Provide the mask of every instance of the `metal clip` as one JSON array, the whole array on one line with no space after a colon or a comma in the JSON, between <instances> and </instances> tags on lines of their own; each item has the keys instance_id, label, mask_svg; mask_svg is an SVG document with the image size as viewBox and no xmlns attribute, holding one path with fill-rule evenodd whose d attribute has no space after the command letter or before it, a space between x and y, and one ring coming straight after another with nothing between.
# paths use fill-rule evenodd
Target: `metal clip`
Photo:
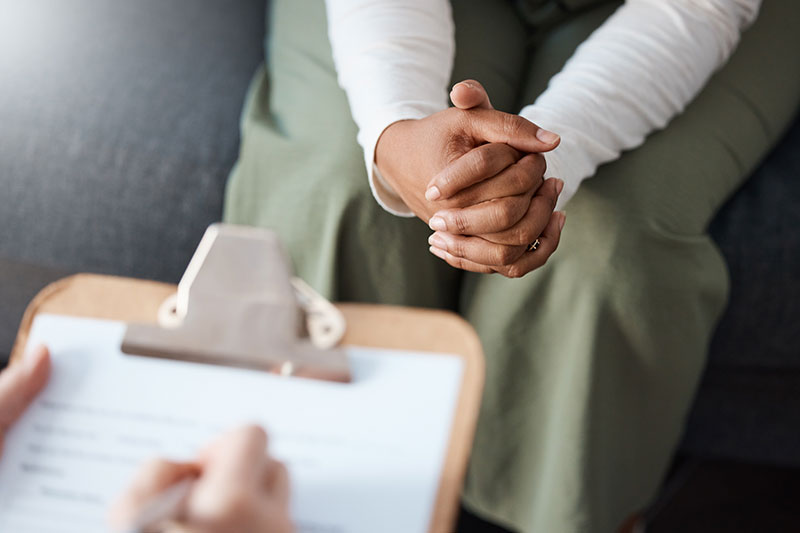
<instances>
[{"instance_id":1,"label":"metal clip","mask_svg":"<svg viewBox=\"0 0 800 533\"><path fill-rule=\"evenodd\" d=\"M349 382L350 376L346 354L336 347L343 337L346 325L343 315L302 280L290 277L289 262L274 233L264 229L215 224L208 229L178 286L178 292L163 303L158 314L159 326L129 323L122 347L124 353L233 366L253 367L286 375L291 375Z\"/></svg>"}]
</instances>

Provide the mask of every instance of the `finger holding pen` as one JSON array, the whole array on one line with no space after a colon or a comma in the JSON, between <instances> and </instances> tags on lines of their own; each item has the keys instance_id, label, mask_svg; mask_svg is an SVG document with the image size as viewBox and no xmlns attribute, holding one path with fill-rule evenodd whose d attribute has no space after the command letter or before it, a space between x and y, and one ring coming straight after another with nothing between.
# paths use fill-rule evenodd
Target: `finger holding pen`
<instances>
[{"instance_id":1,"label":"finger holding pen","mask_svg":"<svg viewBox=\"0 0 800 533\"><path fill-rule=\"evenodd\" d=\"M159 523L143 523L142 519L154 510L163 511L158 505L168 499L173 499L167 522L175 525L177 530L186 533L242 533L256 531L268 531L278 533L290 533L293 528L289 514L289 488L288 475L284 466L266 454L267 436L262 428L255 426L246 426L223 435L202 452L196 462L184 463L156 460L143 467L130 487L113 508L111 521L118 531L145 531ZM169 491L188 480L192 482L181 501L175 500ZM158 516L157 521L163 524L168 516Z\"/></svg>"}]
</instances>

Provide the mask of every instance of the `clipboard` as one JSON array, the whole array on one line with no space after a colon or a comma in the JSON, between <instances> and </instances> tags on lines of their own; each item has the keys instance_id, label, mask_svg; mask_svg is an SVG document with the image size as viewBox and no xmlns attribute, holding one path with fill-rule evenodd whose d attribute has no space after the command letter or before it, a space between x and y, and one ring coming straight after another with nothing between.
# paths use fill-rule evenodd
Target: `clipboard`
<instances>
[{"instance_id":1,"label":"clipboard","mask_svg":"<svg viewBox=\"0 0 800 533\"><path fill-rule=\"evenodd\" d=\"M470 325L454 313L401 307L360 304L336 304L335 308L347 323L340 343L346 345L447 354L463 359L463 373L447 449L429 528L429 532L440 533L453 531L459 508L459 500L477 419L484 377L483 353L479 339ZM176 286L159 282L90 274L79 274L58 281L44 288L30 303L24 315L11 356L12 363L21 359L35 316L46 313L121 321L129 323L156 324L165 304L176 292Z\"/></svg>"}]
</instances>

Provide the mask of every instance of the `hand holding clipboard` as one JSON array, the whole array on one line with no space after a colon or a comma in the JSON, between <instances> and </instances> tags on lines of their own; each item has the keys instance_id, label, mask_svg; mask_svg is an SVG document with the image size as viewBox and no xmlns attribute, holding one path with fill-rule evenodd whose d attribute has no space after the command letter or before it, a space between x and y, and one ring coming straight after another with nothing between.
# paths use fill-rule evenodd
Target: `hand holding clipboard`
<instances>
[{"instance_id":1,"label":"hand holding clipboard","mask_svg":"<svg viewBox=\"0 0 800 533\"><path fill-rule=\"evenodd\" d=\"M350 385L295 378L285 378L247 370L122 355L118 349L126 328L123 323L41 316L31 337L59 339L53 351L65 370L85 379L81 386L68 391L56 386L51 393L85 397L95 404L105 402L108 407L130 408L123 396L140 397L140 404L153 400L152 411L163 410L166 403L160 394L170 395L169 401L205 415L192 422L213 424L216 418L229 422L195 439L184 453L192 453L211 436L241 420L262 422L269 430L277 457L286 460L295 480L292 511L301 531L309 519L341 524L342 531L358 531L335 516L339 510L369 527L387 531L386 516L397 516L399 507L410 505L407 515L416 517L418 525L404 530L448 531L452 526L477 412L482 375L481 350L473 331L459 319L446 313L377 306L340 305L349 326L342 344L369 348L346 348L354 380ZM20 332L18 348L25 345L34 316L49 313L131 321L153 320L160 303L175 289L169 285L97 276L80 276L62 281L46 290L31 304ZM395 447L375 454L358 454L351 468L334 471L316 470L309 463L309 442L321 435L299 435L298 428L313 428L316 432L335 426L351 444L379 441ZM397 484L391 476L411 476L409 488L423 496L414 504L386 491ZM364 509L364 492L386 498L393 511L382 514L380 504ZM83 341L97 375L88 377L76 347ZM384 470L388 462L398 464L402 454L411 461L412 469L393 474ZM0 520L6 519L3 503L8 495L3 486L6 472L0 464ZM181 427L168 423L156 432L177 440L187 436L175 433ZM444 427L438 447L431 445L430 425ZM143 396L135 385L143 371L150 390ZM431 421L431 406L444 407L443 419ZM412 484L427 477L430 490L420 490ZM338 459L329 456L322 466L335 467ZM176 395L174 381L180 381L185 394ZM127 483L132 472L124 473L119 490ZM328 446L322 449L345 453L348 449ZM119 404L110 405L105 396L116 397ZM96 338L91 344L81 340L88 335Z\"/></svg>"}]
</instances>

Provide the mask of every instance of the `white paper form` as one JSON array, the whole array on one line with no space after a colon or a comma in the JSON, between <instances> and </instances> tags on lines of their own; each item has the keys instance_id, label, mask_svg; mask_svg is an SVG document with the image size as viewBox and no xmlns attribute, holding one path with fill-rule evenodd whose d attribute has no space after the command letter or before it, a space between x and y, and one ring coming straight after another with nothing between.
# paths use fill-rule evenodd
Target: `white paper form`
<instances>
[{"instance_id":1,"label":"white paper form","mask_svg":"<svg viewBox=\"0 0 800 533\"><path fill-rule=\"evenodd\" d=\"M271 452L288 465L292 490L292 515L300 532L327 533L423 532L429 526L455 410L463 369L460 357L348 347L354 383L344 384L281 377L257 371L124 355L119 349L124 331L123 323L49 315L37 317L31 332L30 344L45 342L50 348L54 368L48 386L7 436L0 464L0 531L18 533L96 533L107 531L106 516L108 506L125 487L142 461L155 456L189 460L217 434L245 423L257 423L268 429Z\"/></svg>"}]
</instances>

